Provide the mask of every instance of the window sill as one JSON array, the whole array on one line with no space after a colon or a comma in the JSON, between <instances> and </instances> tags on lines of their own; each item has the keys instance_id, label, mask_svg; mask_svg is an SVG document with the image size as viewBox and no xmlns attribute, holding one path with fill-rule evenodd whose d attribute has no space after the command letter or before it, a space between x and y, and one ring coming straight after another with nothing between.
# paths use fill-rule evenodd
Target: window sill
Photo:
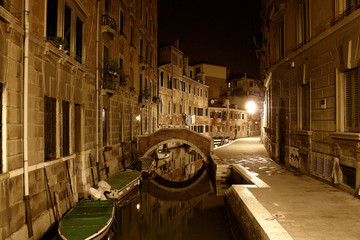
<instances>
[{"instance_id":1,"label":"window sill","mask_svg":"<svg viewBox=\"0 0 360 240\"><path fill-rule=\"evenodd\" d=\"M296 135L311 136L312 136L313 132L314 131L304 130L297 130L292 132Z\"/></svg>"},{"instance_id":2,"label":"window sill","mask_svg":"<svg viewBox=\"0 0 360 240\"><path fill-rule=\"evenodd\" d=\"M339 132L335 132L337 133L332 133L330 134L331 138L337 139L352 140L360 140L360 133L355 133Z\"/></svg>"}]
</instances>

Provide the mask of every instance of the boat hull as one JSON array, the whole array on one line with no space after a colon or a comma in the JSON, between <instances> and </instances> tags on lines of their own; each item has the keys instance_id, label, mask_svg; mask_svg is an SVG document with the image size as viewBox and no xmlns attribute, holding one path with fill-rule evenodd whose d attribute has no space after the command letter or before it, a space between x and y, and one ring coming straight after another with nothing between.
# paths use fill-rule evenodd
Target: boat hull
<instances>
[{"instance_id":1,"label":"boat hull","mask_svg":"<svg viewBox=\"0 0 360 240\"><path fill-rule=\"evenodd\" d=\"M114 220L115 216L115 206L114 201L110 200L104 201L83 201L78 204L65 215L61 220L58 229L58 234L61 239L74 240L78 240L82 239L89 240L96 240L101 239L107 235Z\"/></svg>"}]
</instances>

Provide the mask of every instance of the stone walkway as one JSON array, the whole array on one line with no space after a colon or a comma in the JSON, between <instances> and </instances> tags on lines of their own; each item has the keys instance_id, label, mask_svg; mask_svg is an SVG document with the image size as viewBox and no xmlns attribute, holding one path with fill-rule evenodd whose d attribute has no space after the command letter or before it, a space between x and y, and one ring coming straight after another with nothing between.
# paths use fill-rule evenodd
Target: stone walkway
<instances>
[{"instance_id":1,"label":"stone walkway","mask_svg":"<svg viewBox=\"0 0 360 240\"><path fill-rule=\"evenodd\" d=\"M240 164L253 174L268 184L271 188L251 188L249 189L258 200L288 232L295 239L308 240L355 240L360 239L360 200L347 193L341 191L329 185L301 173L285 168L271 160L267 152L258 138L244 138L236 141L226 146L215 149L215 154L225 162L231 164Z\"/></svg>"}]
</instances>

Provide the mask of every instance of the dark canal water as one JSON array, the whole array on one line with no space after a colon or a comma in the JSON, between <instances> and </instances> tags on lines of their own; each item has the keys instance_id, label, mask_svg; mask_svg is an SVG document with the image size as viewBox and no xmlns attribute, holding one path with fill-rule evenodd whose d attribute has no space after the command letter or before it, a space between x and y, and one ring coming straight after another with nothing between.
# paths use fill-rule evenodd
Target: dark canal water
<instances>
[{"instance_id":1,"label":"dark canal water","mask_svg":"<svg viewBox=\"0 0 360 240\"><path fill-rule=\"evenodd\" d=\"M129 195L126 199L119 203L116 217L116 221L113 227L114 235L110 238L118 240L122 239L143 240L196 240L203 239L210 240L215 239L228 240L239 239L238 237L233 238L229 224L223 199L210 192L186 201L162 200L154 196L150 193L138 190Z\"/></svg>"}]
</instances>

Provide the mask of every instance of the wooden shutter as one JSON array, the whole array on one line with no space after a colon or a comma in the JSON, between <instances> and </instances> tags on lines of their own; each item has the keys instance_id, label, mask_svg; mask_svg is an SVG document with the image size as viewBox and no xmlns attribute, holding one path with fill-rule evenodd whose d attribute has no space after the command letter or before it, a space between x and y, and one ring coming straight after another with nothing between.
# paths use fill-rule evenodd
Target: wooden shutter
<instances>
[{"instance_id":1,"label":"wooden shutter","mask_svg":"<svg viewBox=\"0 0 360 240\"><path fill-rule=\"evenodd\" d=\"M45 96L45 102L44 123L44 131L45 153L45 160L49 160L57 158L56 157L56 99Z\"/></svg>"},{"instance_id":2,"label":"wooden shutter","mask_svg":"<svg viewBox=\"0 0 360 240\"><path fill-rule=\"evenodd\" d=\"M359 68L355 68L345 73L345 131L352 132L359 132L360 130L359 124L360 118L360 96Z\"/></svg>"},{"instance_id":3,"label":"wooden shutter","mask_svg":"<svg viewBox=\"0 0 360 240\"><path fill-rule=\"evenodd\" d=\"M70 154L69 147L69 137L70 139L69 132L69 102L65 101L63 101L63 156L67 156Z\"/></svg>"}]
</instances>

